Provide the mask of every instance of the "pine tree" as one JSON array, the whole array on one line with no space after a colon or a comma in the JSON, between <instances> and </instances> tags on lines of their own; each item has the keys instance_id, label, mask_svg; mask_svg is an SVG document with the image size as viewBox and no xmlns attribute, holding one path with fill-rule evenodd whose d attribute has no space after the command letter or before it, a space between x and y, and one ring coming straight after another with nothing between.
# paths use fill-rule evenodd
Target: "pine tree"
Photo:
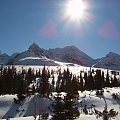
<instances>
[{"instance_id":1,"label":"pine tree","mask_svg":"<svg viewBox=\"0 0 120 120\"><path fill-rule=\"evenodd\" d=\"M69 92L68 92L64 100L65 104L65 113L66 119L71 120L73 120L79 117L80 115L79 111L77 107L76 102L77 101L76 98L73 98L73 93Z\"/></svg>"},{"instance_id":2,"label":"pine tree","mask_svg":"<svg viewBox=\"0 0 120 120\"><path fill-rule=\"evenodd\" d=\"M54 91L55 80L54 79L54 74L52 77L52 91Z\"/></svg>"},{"instance_id":3,"label":"pine tree","mask_svg":"<svg viewBox=\"0 0 120 120\"><path fill-rule=\"evenodd\" d=\"M97 69L96 72L95 77L94 75L95 83L95 89L100 90L101 90L103 86L103 82L101 72L102 71Z\"/></svg>"},{"instance_id":4,"label":"pine tree","mask_svg":"<svg viewBox=\"0 0 120 120\"><path fill-rule=\"evenodd\" d=\"M61 97L59 93L58 93L56 98L55 96L55 99L52 105L53 113L54 113L51 120L65 120L66 119L65 112L65 104Z\"/></svg>"},{"instance_id":5,"label":"pine tree","mask_svg":"<svg viewBox=\"0 0 120 120\"><path fill-rule=\"evenodd\" d=\"M1 95L3 91L2 87L3 89L2 85L3 87L3 78L2 80L3 72L3 66L0 66L0 95Z\"/></svg>"},{"instance_id":6,"label":"pine tree","mask_svg":"<svg viewBox=\"0 0 120 120\"><path fill-rule=\"evenodd\" d=\"M56 84L56 91L58 92L62 91L60 92L64 91L64 86L65 80L62 80L65 78L63 77L62 76L61 70L59 70L58 77ZM61 84L60 85L60 83L61 83Z\"/></svg>"},{"instance_id":7,"label":"pine tree","mask_svg":"<svg viewBox=\"0 0 120 120\"><path fill-rule=\"evenodd\" d=\"M34 79L34 69L33 71L30 67L27 72L26 77L27 86L29 86L30 82L31 84Z\"/></svg>"},{"instance_id":8,"label":"pine tree","mask_svg":"<svg viewBox=\"0 0 120 120\"><path fill-rule=\"evenodd\" d=\"M107 70L106 81L106 85L104 86L109 87L110 87L110 81L109 76L108 69Z\"/></svg>"},{"instance_id":9,"label":"pine tree","mask_svg":"<svg viewBox=\"0 0 120 120\"><path fill-rule=\"evenodd\" d=\"M7 72L7 68L4 68L3 72L2 81L3 85L2 86L3 94L7 94L8 92L8 88L6 87L9 87L8 84Z\"/></svg>"},{"instance_id":10,"label":"pine tree","mask_svg":"<svg viewBox=\"0 0 120 120\"><path fill-rule=\"evenodd\" d=\"M43 95L47 95L48 96L50 91L49 88L48 74L46 69L44 65L44 67L42 71L42 75L41 82L39 88L39 93Z\"/></svg>"},{"instance_id":11,"label":"pine tree","mask_svg":"<svg viewBox=\"0 0 120 120\"><path fill-rule=\"evenodd\" d=\"M84 72L84 75L85 85L84 86L86 90L88 87L88 79L87 72Z\"/></svg>"},{"instance_id":12,"label":"pine tree","mask_svg":"<svg viewBox=\"0 0 120 120\"><path fill-rule=\"evenodd\" d=\"M87 79L88 83L88 88L86 89L90 90L93 90L95 88L94 81L91 70L88 76L88 81Z\"/></svg>"},{"instance_id":13,"label":"pine tree","mask_svg":"<svg viewBox=\"0 0 120 120\"><path fill-rule=\"evenodd\" d=\"M114 78L111 84L113 88L114 87L118 87L118 81L115 74L114 73Z\"/></svg>"},{"instance_id":14,"label":"pine tree","mask_svg":"<svg viewBox=\"0 0 120 120\"><path fill-rule=\"evenodd\" d=\"M84 89L83 80L82 73L80 71L80 90L83 91Z\"/></svg>"},{"instance_id":15,"label":"pine tree","mask_svg":"<svg viewBox=\"0 0 120 120\"><path fill-rule=\"evenodd\" d=\"M102 71L101 82L102 82L101 85L102 83L102 88L105 87L105 82L104 71Z\"/></svg>"}]
</instances>

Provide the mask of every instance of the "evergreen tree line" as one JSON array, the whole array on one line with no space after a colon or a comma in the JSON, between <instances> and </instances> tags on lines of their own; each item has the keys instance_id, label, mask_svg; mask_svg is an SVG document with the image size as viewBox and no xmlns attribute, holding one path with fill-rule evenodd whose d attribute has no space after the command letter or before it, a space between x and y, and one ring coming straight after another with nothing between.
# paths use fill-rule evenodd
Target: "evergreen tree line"
<instances>
[{"instance_id":1,"label":"evergreen tree line","mask_svg":"<svg viewBox=\"0 0 120 120\"><path fill-rule=\"evenodd\" d=\"M25 94L27 90L28 89L26 89L32 81L33 80L38 76L35 76L34 72L35 71L30 68L27 70L26 70L22 68L22 70L18 72L17 71L15 67L14 66L10 66L6 67L1 66L0 69L0 94L20 94L18 93Z\"/></svg>"},{"instance_id":2,"label":"evergreen tree line","mask_svg":"<svg viewBox=\"0 0 120 120\"><path fill-rule=\"evenodd\" d=\"M81 91L88 90L95 90L95 89L99 90L105 87L118 87L120 86L120 82L119 78L116 77L116 72L112 73L114 77L110 77L109 72L107 69L107 74L105 75L104 71L102 71L98 69L95 71L90 69L90 71L81 71L79 76L72 74L68 68L62 72L61 69L58 71L57 80L55 81L54 71L52 70L50 71L44 66L42 70L41 69L37 70L30 68L28 70L22 69L21 71L17 72L16 68L14 66L10 66L6 67L1 66L0 69L0 94L19 94L17 93L25 94L29 92L29 88L28 86L33 82L31 81L36 81L36 78L39 78L39 82L37 82L37 86L34 86L34 83L31 89L32 93L38 92L39 93L42 95L50 96L49 95L50 93L55 91L58 92L64 92L68 93L69 91L74 93L79 90ZM49 82L50 77L52 80L52 82Z\"/></svg>"},{"instance_id":3,"label":"evergreen tree line","mask_svg":"<svg viewBox=\"0 0 120 120\"><path fill-rule=\"evenodd\" d=\"M55 91L60 92L68 92L70 89L72 92L76 91L81 90L79 91L90 90L100 90L105 87L119 87L120 85L120 81L118 77L117 79L117 72L113 73L111 78L111 74L110 76L109 72L107 69L107 74L105 75L104 71L102 71L98 69L96 71L92 70L88 71L89 72L85 71L86 72L81 71L79 76L74 75L71 73L70 72L68 68L66 71L65 69L63 73L60 72L62 71L59 71L58 78L57 82L56 82L56 89L54 89ZM55 86L54 84L52 85ZM55 88L55 87L52 87L54 88ZM55 83L54 81L53 84L54 82Z\"/></svg>"}]
</instances>

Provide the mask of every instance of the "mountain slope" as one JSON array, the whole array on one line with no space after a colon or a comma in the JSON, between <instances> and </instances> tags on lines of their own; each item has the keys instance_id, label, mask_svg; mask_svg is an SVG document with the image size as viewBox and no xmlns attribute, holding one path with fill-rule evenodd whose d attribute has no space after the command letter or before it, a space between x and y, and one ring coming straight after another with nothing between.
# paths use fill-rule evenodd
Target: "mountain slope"
<instances>
[{"instance_id":1,"label":"mountain slope","mask_svg":"<svg viewBox=\"0 0 120 120\"><path fill-rule=\"evenodd\" d=\"M9 58L9 56L5 53L1 54L0 52L0 64L6 64L8 62Z\"/></svg>"},{"instance_id":2,"label":"mountain slope","mask_svg":"<svg viewBox=\"0 0 120 120\"><path fill-rule=\"evenodd\" d=\"M35 43L31 44L27 51L20 53L12 55L12 57L10 57L10 59L8 63L9 64L13 63L11 64L27 65L53 65L51 66L55 65L59 65L54 61L66 62L73 63L85 66L91 66L93 64L94 60L83 52L79 50L79 49L74 46L68 46L63 48L59 48L46 50L41 48Z\"/></svg>"},{"instance_id":3,"label":"mountain slope","mask_svg":"<svg viewBox=\"0 0 120 120\"><path fill-rule=\"evenodd\" d=\"M112 69L116 69L114 70L120 69L120 55L112 52L109 52L106 56L100 59L99 58L99 62L98 60L97 63L93 66L98 67L107 68Z\"/></svg>"},{"instance_id":4,"label":"mountain slope","mask_svg":"<svg viewBox=\"0 0 120 120\"><path fill-rule=\"evenodd\" d=\"M68 62L77 64L87 66L91 66L93 64L94 60L86 54L78 49L77 47L73 46L69 46L62 48L58 48L54 49L44 50L44 54L49 58L57 61Z\"/></svg>"},{"instance_id":5,"label":"mountain slope","mask_svg":"<svg viewBox=\"0 0 120 120\"><path fill-rule=\"evenodd\" d=\"M33 43L32 46L31 44L27 51L17 54L16 55L16 56L11 57L11 60L10 58L9 62L14 64L17 65L48 65L52 66L55 65L59 65L57 64L52 60L49 59L44 55L42 50L37 44Z\"/></svg>"},{"instance_id":6,"label":"mountain slope","mask_svg":"<svg viewBox=\"0 0 120 120\"><path fill-rule=\"evenodd\" d=\"M31 65L45 65L52 66L59 65L59 63L60 62L70 63L77 64L84 66L94 67L98 67L111 69L120 70L120 55L115 53L111 52L104 57L100 58L101 59L96 59L96 60L92 58L86 54L76 47L74 46L69 46L62 48L58 48L46 50L41 48L35 43L33 43L26 51L19 53L15 53L10 56L9 56L6 54L1 54L0 52L0 64L8 64ZM60 61L58 62L56 61Z\"/></svg>"}]
</instances>

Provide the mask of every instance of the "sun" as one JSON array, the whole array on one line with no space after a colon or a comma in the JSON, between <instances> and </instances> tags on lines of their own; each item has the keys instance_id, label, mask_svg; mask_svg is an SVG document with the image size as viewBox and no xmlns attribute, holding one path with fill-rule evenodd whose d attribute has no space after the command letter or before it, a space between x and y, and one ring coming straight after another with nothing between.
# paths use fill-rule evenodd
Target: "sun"
<instances>
[{"instance_id":1,"label":"sun","mask_svg":"<svg viewBox=\"0 0 120 120\"><path fill-rule=\"evenodd\" d=\"M66 3L66 7L65 14L69 17L74 20L79 20L83 18L84 16L85 11L87 7L87 6L83 0L68 0Z\"/></svg>"}]
</instances>

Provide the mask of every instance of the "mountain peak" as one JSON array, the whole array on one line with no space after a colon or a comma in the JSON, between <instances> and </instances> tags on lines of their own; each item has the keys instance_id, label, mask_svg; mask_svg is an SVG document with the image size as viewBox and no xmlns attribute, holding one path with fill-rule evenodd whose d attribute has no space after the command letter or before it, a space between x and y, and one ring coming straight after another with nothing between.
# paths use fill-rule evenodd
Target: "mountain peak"
<instances>
[{"instance_id":1,"label":"mountain peak","mask_svg":"<svg viewBox=\"0 0 120 120\"><path fill-rule=\"evenodd\" d=\"M28 49L28 52L31 52L38 56L44 56L42 48L40 48L34 41L33 45L32 43Z\"/></svg>"},{"instance_id":2,"label":"mountain peak","mask_svg":"<svg viewBox=\"0 0 120 120\"><path fill-rule=\"evenodd\" d=\"M116 53L112 52L109 52L106 56L102 58L98 61L97 62L95 65L96 67L107 68L111 69L112 70L116 70L120 69L120 55Z\"/></svg>"},{"instance_id":3,"label":"mountain peak","mask_svg":"<svg viewBox=\"0 0 120 120\"><path fill-rule=\"evenodd\" d=\"M40 47L34 42L29 46L28 50L30 50L30 51L34 49L40 49Z\"/></svg>"},{"instance_id":4,"label":"mountain peak","mask_svg":"<svg viewBox=\"0 0 120 120\"><path fill-rule=\"evenodd\" d=\"M79 50L80 49L73 45L69 46L67 46L63 48L70 49L74 49L77 50L75 49Z\"/></svg>"},{"instance_id":5,"label":"mountain peak","mask_svg":"<svg viewBox=\"0 0 120 120\"><path fill-rule=\"evenodd\" d=\"M28 51L37 52L38 51L42 53L43 53L43 51L35 42L33 43L29 46Z\"/></svg>"},{"instance_id":6,"label":"mountain peak","mask_svg":"<svg viewBox=\"0 0 120 120\"><path fill-rule=\"evenodd\" d=\"M120 56L119 54L113 52L109 52L106 56L107 57L115 57L118 56L116 57Z\"/></svg>"}]
</instances>

